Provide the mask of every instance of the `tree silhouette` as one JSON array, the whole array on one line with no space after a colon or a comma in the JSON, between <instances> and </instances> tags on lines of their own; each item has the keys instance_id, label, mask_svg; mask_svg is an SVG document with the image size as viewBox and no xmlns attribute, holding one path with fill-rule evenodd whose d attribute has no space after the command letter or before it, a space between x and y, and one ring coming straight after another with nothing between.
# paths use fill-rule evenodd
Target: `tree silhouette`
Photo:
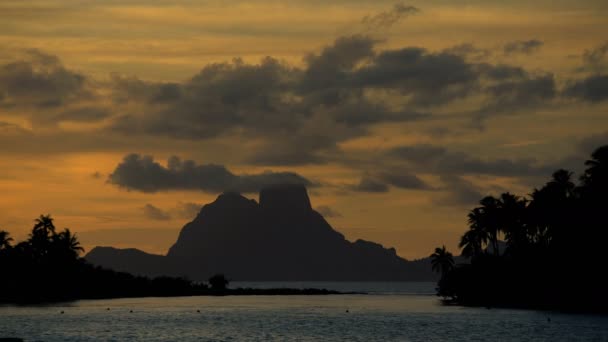
<instances>
[{"instance_id":1,"label":"tree silhouette","mask_svg":"<svg viewBox=\"0 0 608 342\"><path fill-rule=\"evenodd\" d=\"M213 276L208 280L212 290L217 291L225 291L229 282L225 277L223 274L217 274Z\"/></svg>"},{"instance_id":2,"label":"tree silhouette","mask_svg":"<svg viewBox=\"0 0 608 342\"><path fill-rule=\"evenodd\" d=\"M466 257L473 258L477 257L482 254L484 246L487 245L488 239L488 235L484 230L480 229L475 225L462 236L460 241L459 246L462 250L462 255Z\"/></svg>"},{"instance_id":3,"label":"tree silhouette","mask_svg":"<svg viewBox=\"0 0 608 342\"><path fill-rule=\"evenodd\" d=\"M13 240L10 236L9 232L2 230L0 230L0 250L6 250L11 248L11 241L13 241Z\"/></svg>"},{"instance_id":4,"label":"tree silhouette","mask_svg":"<svg viewBox=\"0 0 608 342\"><path fill-rule=\"evenodd\" d=\"M480 231L479 236L482 237L487 237L488 247L491 247L493 254L497 255L499 254L498 239L499 229L498 214L498 207L499 203L497 199L491 196L485 196L480 202L481 206L473 209L468 216L469 225L474 229Z\"/></svg>"},{"instance_id":5,"label":"tree silhouette","mask_svg":"<svg viewBox=\"0 0 608 342\"><path fill-rule=\"evenodd\" d=\"M454 265L454 261L452 253L448 252L444 244L441 248L437 247L434 253L430 256L431 258L432 269L433 271L441 273L442 279L447 273L453 269Z\"/></svg>"},{"instance_id":6,"label":"tree silhouette","mask_svg":"<svg viewBox=\"0 0 608 342\"><path fill-rule=\"evenodd\" d=\"M64 231L57 234L53 237L53 244L57 246L57 249L63 251L72 258L76 258L82 252L84 252L84 248L80 244L75 234L73 236L70 230L67 227Z\"/></svg>"},{"instance_id":7,"label":"tree silhouette","mask_svg":"<svg viewBox=\"0 0 608 342\"><path fill-rule=\"evenodd\" d=\"M442 273L438 288L438 294L450 297L461 303L475 305L498 305L608 312L608 297L604 294L608 286L608 279L597 269L602 269L606 263L605 244L608 238L608 145L597 148L585 163L587 167L581 177L578 186L573 180L573 173L563 169L557 170L543 187L533 190L528 199L506 192L497 197L489 196L482 198L479 206L472 209L468 214L469 229L462 235L459 246L463 255L471 258L470 264L452 267L447 260L445 248L437 248L432 256L432 269ZM498 243L501 236L506 240L507 247L503 254L498 252ZM486 253L491 249L493 253Z\"/></svg>"}]
</instances>

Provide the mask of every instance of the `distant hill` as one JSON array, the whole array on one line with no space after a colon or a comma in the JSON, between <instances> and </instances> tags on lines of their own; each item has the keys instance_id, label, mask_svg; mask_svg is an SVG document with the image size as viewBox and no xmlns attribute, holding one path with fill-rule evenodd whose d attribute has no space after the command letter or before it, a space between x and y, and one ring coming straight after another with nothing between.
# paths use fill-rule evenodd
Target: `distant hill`
<instances>
[{"instance_id":1,"label":"distant hill","mask_svg":"<svg viewBox=\"0 0 608 342\"><path fill-rule=\"evenodd\" d=\"M351 242L331 227L321 214L312 209L305 186L282 185L265 188L260 192L259 203L235 193L224 193L213 202L204 206L194 220L183 227L178 239L165 256L149 254L135 249L117 249L109 247L96 247L84 257L91 263L121 271L150 276L162 275L185 276L194 280L205 280L215 273L223 273L233 280L264 281L315 280L352 281L375 281L436 280L437 276L432 273L429 260L407 261L397 255L394 248L385 248L379 244L363 240Z\"/></svg>"}]
</instances>

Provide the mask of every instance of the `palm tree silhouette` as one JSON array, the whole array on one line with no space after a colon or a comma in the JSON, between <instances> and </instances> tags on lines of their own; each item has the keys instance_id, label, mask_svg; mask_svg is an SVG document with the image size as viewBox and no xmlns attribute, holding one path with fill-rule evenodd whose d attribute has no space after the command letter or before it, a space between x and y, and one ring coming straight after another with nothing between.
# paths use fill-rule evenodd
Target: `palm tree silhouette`
<instances>
[{"instance_id":1,"label":"palm tree silhouette","mask_svg":"<svg viewBox=\"0 0 608 342\"><path fill-rule=\"evenodd\" d=\"M481 231L477 234L481 240L479 243L483 245L484 243L484 239L487 239L488 247L492 247L493 255L499 255L498 239L498 235L500 231L499 220L499 200L491 196L485 196L480 202L481 206L473 209L468 215L468 219L469 225L472 229Z\"/></svg>"},{"instance_id":2,"label":"palm tree silhouette","mask_svg":"<svg viewBox=\"0 0 608 342\"><path fill-rule=\"evenodd\" d=\"M462 250L462 255L466 257L473 258L479 256L483 251L484 246L488 243L488 233L481 229L477 225L473 225L461 238L459 246Z\"/></svg>"},{"instance_id":3,"label":"palm tree silhouette","mask_svg":"<svg viewBox=\"0 0 608 342\"><path fill-rule=\"evenodd\" d=\"M498 212L499 228L504 234L509 248L515 248L514 245L518 248L523 248L527 245L529 235L525 223L526 200L507 192L508 193L503 193L498 201Z\"/></svg>"},{"instance_id":4,"label":"palm tree silhouette","mask_svg":"<svg viewBox=\"0 0 608 342\"><path fill-rule=\"evenodd\" d=\"M50 214L46 214L48 215L40 215L39 218L35 219L35 224L33 228L32 234L34 234L38 233L41 235L49 236L55 233L55 227L53 221Z\"/></svg>"},{"instance_id":5,"label":"palm tree silhouette","mask_svg":"<svg viewBox=\"0 0 608 342\"><path fill-rule=\"evenodd\" d=\"M55 227L53 223L53 220L49 214L45 215L41 215L35 220L35 224L30 235L30 246L33 250L34 254L37 258L44 258L48 253L50 249L51 245L51 239L55 234Z\"/></svg>"},{"instance_id":6,"label":"palm tree silhouette","mask_svg":"<svg viewBox=\"0 0 608 342\"><path fill-rule=\"evenodd\" d=\"M430 256L431 258L432 269L433 271L441 273L442 279L450 271L454 268L454 262L452 253L448 252L444 244L441 248L437 247L434 253Z\"/></svg>"},{"instance_id":7,"label":"palm tree silhouette","mask_svg":"<svg viewBox=\"0 0 608 342\"><path fill-rule=\"evenodd\" d=\"M81 245L76 236L76 234L72 234L67 227L64 231L57 234L53 237L53 244L55 244L58 250L62 251L74 258L78 257L81 252L84 252L84 248Z\"/></svg>"}]
</instances>

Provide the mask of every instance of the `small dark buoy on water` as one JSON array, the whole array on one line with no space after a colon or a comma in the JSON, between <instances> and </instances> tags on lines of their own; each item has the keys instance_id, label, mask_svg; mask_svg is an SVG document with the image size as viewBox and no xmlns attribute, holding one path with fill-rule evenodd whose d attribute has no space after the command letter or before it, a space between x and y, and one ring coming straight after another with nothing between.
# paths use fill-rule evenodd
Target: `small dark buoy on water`
<instances>
[{"instance_id":1,"label":"small dark buoy on water","mask_svg":"<svg viewBox=\"0 0 608 342\"><path fill-rule=\"evenodd\" d=\"M64 314L64 313L63 309L60 313L60 314Z\"/></svg>"},{"instance_id":2,"label":"small dark buoy on water","mask_svg":"<svg viewBox=\"0 0 608 342\"><path fill-rule=\"evenodd\" d=\"M200 310L197 310L197 313L200 313Z\"/></svg>"},{"instance_id":3,"label":"small dark buoy on water","mask_svg":"<svg viewBox=\"0 0 608 342\"><path fill-rule=\"evenodd\" d=\"M551 318L549 317L547 317L547 322L551 322Z\"/></svg>"},{"instance_id":4,"label":"small dark buoy on water","mask_svg":"<svg viewBox=\"0 0 608 342\"><path fill-rule=\"evenodd\" d=\"M344 312L349 313L349 310L348 309Z\"/></svg>"},{"instance_id":5,"label":"small dark buoy on water","mask_svg":"<svg viewBox=\"0 0 608 342\"><path fill-rule=\"evenodd\" d=\"M133 313L133 310L130 310L130 313Z\"/></svg>"},{"instance_id":6,"label":"small dark buoy on water","mask_svg":"<svg viewBox=\"0 0 608 342\"><path fill-rule=\"evenodd\" d=\"M110 308L105 309L108 311L110 311Z\"/></svg>"}]
</instances>

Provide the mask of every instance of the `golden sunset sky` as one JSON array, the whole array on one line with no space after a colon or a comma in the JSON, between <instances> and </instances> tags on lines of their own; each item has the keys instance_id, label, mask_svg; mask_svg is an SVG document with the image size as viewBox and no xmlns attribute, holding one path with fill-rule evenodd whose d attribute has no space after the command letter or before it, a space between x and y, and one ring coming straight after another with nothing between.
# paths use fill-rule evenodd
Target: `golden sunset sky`
<instances>
[{"instance_id":1,"label":"golden sunset sky","mask_svg":"<svg viewBox=\"0 0 608 342\"><path fill-rule=\"evenodd\" d=\"M58 227L74 230L88 250L97 245L138 248L148 252L164 254L182 228L204 204L212 201L225 189L242 191L246 197L257 198L258 187L280 181L307 183L313 204L349 240L360 238L396 248L399 255L410 259L428 256L434 247L443 244L456 253L458 239L466 227L466 214L482 196L508 191L524 196L543 184L557 167L580 171L593 148L608 143L608 1L480 1L436 0L401 2L377 0L332 1L275 0L231 1L98 0L42 1L4 0L0 2L0 225L18 240L25 238L38 214L52 214Z\"/></svg>"}]
</instances>

